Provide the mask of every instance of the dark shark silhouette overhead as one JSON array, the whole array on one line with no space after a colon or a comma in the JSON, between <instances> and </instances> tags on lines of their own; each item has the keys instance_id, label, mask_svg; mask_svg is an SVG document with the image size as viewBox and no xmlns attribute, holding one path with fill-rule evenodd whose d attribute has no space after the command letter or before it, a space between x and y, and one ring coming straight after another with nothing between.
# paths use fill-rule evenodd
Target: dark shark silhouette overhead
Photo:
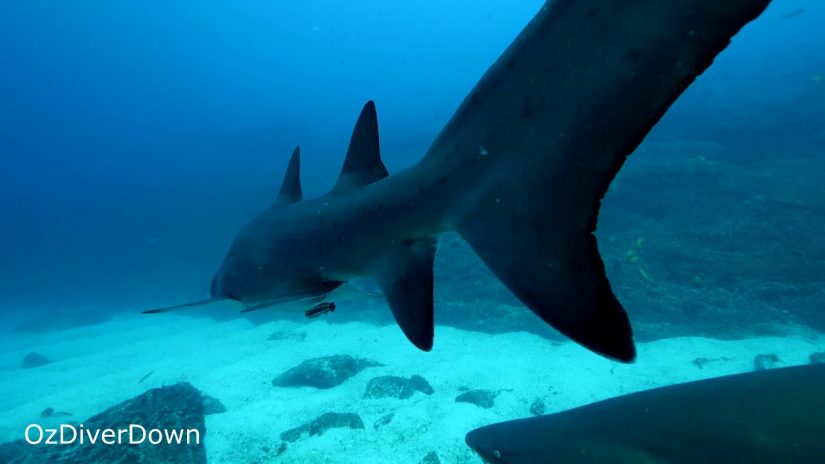
<instances>
[{"instance_id":1,"label":"dark shark silhouette overhead","mask_svg":"<svg viewBox=\"0 0 825 464\"><path fill-rule=\"evenodd\" d=\"M629 320L610 288L593 234L602 197L621 165L678 96L707 67L738 30L761 13L769 0L550 0L474 88L418 164L390 177L380 158L376 110L369 101L358 119L337 185L323 197L302 201L299 176L299 151L294 152L277 201L239 233L213 280L211 300L231 299L258 306L291 299L308 299L315 304L352 277L369 276L376 278L402 331L419 349L430 350L433 343L433 267L437 234L452 230L459 232L497 277L533 312L571 339L600 354L622 361L632 361L635 351Z\"/></svg>"}]
</instances>

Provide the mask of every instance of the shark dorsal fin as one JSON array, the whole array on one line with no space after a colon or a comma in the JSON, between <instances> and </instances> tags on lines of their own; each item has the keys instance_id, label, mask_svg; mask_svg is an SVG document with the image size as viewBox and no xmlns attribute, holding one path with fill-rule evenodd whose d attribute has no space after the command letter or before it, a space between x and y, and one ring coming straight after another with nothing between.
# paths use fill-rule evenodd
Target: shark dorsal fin
<instances>
[{"instance_id":1,"label":"shark dorsal fin","mask_svg":"<svg viewBox=\"0 0 825 464\"><path fill-rule=\"evenodd\" d=\"M278 204L289 204L298 202L302 200L302 191L300 179L300 146L296 146L291 156L276 202Z\"/></svg>"},{"instance_id":2,"label":"shark dorsal fin","mask_svg":"<svg viewBox=\"0 0 825 464\"><path fill-rule=\"evenodd\" d=\"M347 190L360 187L369 184L386 177L388 173L381 159L379 145L377 117L374 102L369 100L362 110L353 131L341 173L333 191Z\"/></svg>"}]
</instances>

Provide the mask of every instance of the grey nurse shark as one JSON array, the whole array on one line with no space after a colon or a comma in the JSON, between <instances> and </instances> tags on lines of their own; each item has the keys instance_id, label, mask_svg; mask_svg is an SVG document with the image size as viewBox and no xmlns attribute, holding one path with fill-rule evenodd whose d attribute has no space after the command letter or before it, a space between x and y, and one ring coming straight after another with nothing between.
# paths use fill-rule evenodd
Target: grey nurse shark
<instances>
[{"instance_id":1,"label":"grey nurse shark","mask_svg":"<svg viewBox=\"0 0 825 464\"><path fill-rule=\"evenodd\" d=\"M653 389L606 400L555 414L489 425L469 432L464 440L487 462L497 464L653 464L737 463L758 464L822 464L825 460L825 363L728 376Z\"/></svg>"},{"instance_id":2,"label":"grey nurse shark","mask_svg":"<svg viewBox=\"0 0 825 464\"><path fill-rule=\"evenodd\" d=\"M375 277L403 333L421 350L431 350L434 335L433 266L438 234L456 230L509 290L545 322L588 349L619 361L631 361L636 355L629 319L610 288L594 235L601 198L624 161L687 86L706 69L740 29L764 10L770 0L549 0L469 94L418 164L390 176L380 157L377 118L372 101L365 106L357 122L339 179L329 194L303 201L299 173L299 150L293 154L277 200L239 232L212 281L210 301L229 298L257 308L287 301L320 301L349 280L360 276Z\"/></svg>"}]
</instances>

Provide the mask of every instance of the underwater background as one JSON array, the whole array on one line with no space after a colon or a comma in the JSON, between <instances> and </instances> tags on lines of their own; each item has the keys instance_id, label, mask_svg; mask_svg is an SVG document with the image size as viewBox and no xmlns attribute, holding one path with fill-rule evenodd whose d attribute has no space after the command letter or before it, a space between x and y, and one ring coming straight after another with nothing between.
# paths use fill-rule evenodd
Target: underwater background
<instances>
[{"instance_id":1,"label":"underwater background","mask_svg":"<svg viewBox=\"0 0 825 464\"><path fill-rule=\"evenodd\" d=\"M434 353L419 353L408 347L383 300L370 298L344 306L321 321L305 322L302 316L265 313L246 318L227 304L181 316L139 316L142 309L208 297L210 280L238 229L273 201L293 146L302 146L304 197L320 196L335 183L357 113L368 99L377 104L383 159L392 174L418 161L472 86L543 4L540 0L387 2L378 0L290 2L111 2L80 0L69 2L0 2L0 334L0 442L21 439L21 428L48 407L70 410L73 418L87 417L151 388L184 380L221 400L228 411L206 418L206 455L214 462L416 462L433 450L443 462L477 462L461 440L469 426L529 415L538 398L547 412L641 388L751 369L754 356L768 353L787 364L806 361L810 352L825 351L825 307L825 99L825 4L816 0L775 0L681 97L622 169L603 203L597 234L610 281L631 319L640 348L640 367L617 366L618 378L592 386L613 364L566 342L513 298L458 236L443 235L436 260L436 341ZM305 359L338 354L353 355L354 371L390 369L382 374L425 377L435 395L420 393L404 409L383 398L359 410L369 379L318 397L304 390L277 395L270 381ZM279 434L332 410L361 415L368 439L341 431L293 442ZM502 402L453 418L454 397L477 387ZM20 361L30 352L42 353L52 363L23 371ZM583 370L578 377L568 370L573 361ZM379 437L382 426L399 428Z\"/></svg>"}]
</instances>

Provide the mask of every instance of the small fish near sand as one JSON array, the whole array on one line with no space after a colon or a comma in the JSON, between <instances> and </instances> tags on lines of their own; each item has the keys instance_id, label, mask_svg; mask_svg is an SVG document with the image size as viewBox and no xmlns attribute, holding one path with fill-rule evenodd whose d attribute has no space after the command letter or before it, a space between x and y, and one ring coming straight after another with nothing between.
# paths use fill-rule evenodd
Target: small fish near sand
<instances>
[{"instance_id":1,"label":"small fish near sand","mask_svg":"<svg viewBox=\"0 0 825 464\"><path fill-rule=\"evenodd\" d=\"M54 417L52 418L70 417L73 415L69 412L59 411L55 411L54 408L48 407L41 411L40 417L47 418Z\"/></svg>"},{"instance_id":2,"label":"small fish near sand","mask_svg":"<svg viewBox=\"0 0 825 464\"><path fill-rule=\"evenodd\" d=\"M323 302L306 311L305 316L308 318L315 318L327 313L334 312L336 307L335 302Z\"/></svg>"},{"instance_id":3,"label":"small fish near sand","mask_svg":"<svg viewBox=\"0 0 825 464\"><path fill-rule=\"evenodd\" d=\"M800 16L805 13L806 10L802 8L794 10L784 14L777 19L780 21L782 21L794 18Z\"/></svg>"},{"instance_id":4,"label":"small fish near sand","mask_svg":"<svg viewBox=\"0 0 825 464\"><path fill-rule=\"evenodd\" d=\"M631 463L670 464L721 463L776 464L820 464L825 462L825 365L819 364L760 371L674 385L617 397L555 414L494 424L471 431L465 438L466 443L488 463L525 464L560 463L566 464Z\"/></svg>"}]
</instances>

